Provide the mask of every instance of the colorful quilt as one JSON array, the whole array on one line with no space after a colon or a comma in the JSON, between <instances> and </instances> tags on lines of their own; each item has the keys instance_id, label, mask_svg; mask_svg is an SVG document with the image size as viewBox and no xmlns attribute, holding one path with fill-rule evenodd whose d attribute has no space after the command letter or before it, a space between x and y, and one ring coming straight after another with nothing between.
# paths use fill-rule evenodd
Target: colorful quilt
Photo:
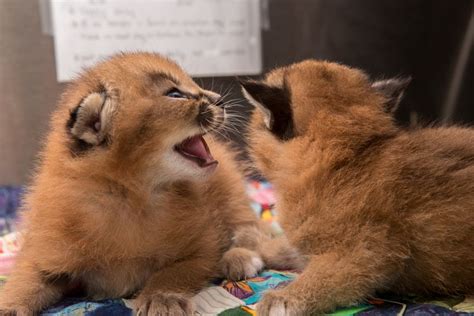
<instances>
[{"instance_id":1,"label":"colorful quilt","mask_svg":"<svg viewBox=\"0 0 474 316\"><path fill-rule=\"evenodd\" d=\"M267 290L285 286L298 276L295 272L285 271L265 270L256 277L237 282L223 280L211 285L196 295L193 299L198 315L246 316L256 315L255 306ZM389 315L474 315L474 297L434 298L406 297L385 297L369 299L365 304L341 309L331 314L339 316L362 315L366 316ZM5 279L11 269L18 247L17 234L15 230L16 224L16 213L22 192L21 188L7 187L0 187L0 276L0 282ZM132 315L129 300L86 301L79 298L69 298L44 311L42 315L57 316L88 315L92 316L109 315ZM252 200L252 207L259 217L268 222L276 234L281 233L281 229L277 222L277 213L274 208L275 198L270 184L266 182L250 181L247 186L248 193Z\"/></svg>"}]
</instances>

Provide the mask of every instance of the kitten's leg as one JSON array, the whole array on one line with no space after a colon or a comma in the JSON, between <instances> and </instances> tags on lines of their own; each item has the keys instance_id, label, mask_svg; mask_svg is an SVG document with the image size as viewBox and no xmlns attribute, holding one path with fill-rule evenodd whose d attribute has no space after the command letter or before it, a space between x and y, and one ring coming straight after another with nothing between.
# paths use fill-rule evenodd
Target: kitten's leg
<instances>
[{"instance_id":1,"label":"kitten's leg","mask_svg":"<svg viewBox=\"0 0 474 316\"><path fill-rule=\"evenodd\" d=\"M5 285L0 291L0 315L15 315L19 316L28 315L32 315L56 302L62 297L66 285L60 282L55 282L58 280L53 276L48 276L45 272L39 271L36 265L25 258L18 258L16 266L14 271L7 281Z\"/></svg>"},{"instance_id":2,"label":"kitten's leg","mask_svg":"<svg viewBox=\"0 0 474 316\"><path fill-rule=\"evenodd\" d=\"M230 280L239 280L255 276L261 270L265 267L276 269L298 269L303 267L302 258L293 247L290 246L285 236L283 236L273 239L270 236L263 228L254 226L244 226L237 229L234 234L232 248L225 253L221 261L221 267L223 275Z\"/></svg>"},{"instance_id":3,"label":"kitten's leg","mask_svg":"<svg viewBox=\"0 0 474 316\"><path fill-rule=\"evenodd\" d=\"M375 292L387 286L391 281L397 270L396 264L385 256L370 251L361 247L356 250L348 250L342 253L328 253L312 257L302 274L288 286L279 290L269 291L258 305L257 310L259 315L270 315L274 316L283 315L305 315L311 312L321 313L330 311L339 306L345 306L359 302Z\"/></svg>"},{"instance_id":4,"label":"kitten's leg","mask_svg":"<svg viewBox=\"0 0 474 316\"><path fill-rule=\"evenodd\" d=\"M193 294L205 286L216 275L214 262L214 258L207 258L204 254L198 258L194 258L178 262L157 271L152 276L146 283L144 288L133 302L134 308L138 315L144 316L149 315L193 315L194 308L190 299Z\"/></svg>"}]
</instances>

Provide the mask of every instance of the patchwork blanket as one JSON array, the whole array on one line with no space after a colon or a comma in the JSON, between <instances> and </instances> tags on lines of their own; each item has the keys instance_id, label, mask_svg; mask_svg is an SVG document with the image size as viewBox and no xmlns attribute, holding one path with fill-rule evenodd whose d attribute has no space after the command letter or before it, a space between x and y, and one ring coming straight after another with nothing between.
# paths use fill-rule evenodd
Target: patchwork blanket
<instances>
[{"instance_id":1,"label":"patchwork blanket","mask_svg":"<svg viewBox=\"0 0 474 316\"><path fill-rule=\"evenodd\" d=\"M197 313L201 315L212 315L235 316L256 315L255 306L267 290L285 286L298 275L290 271L265 270L256 277L236 282L222 280L212 284L195 296L193 300L197 308ZM342 308L331 314L340 316L361 315L474 315L474 297L428 298L410 296L408 297L385 297L368 299L364 304ZM0 187L0 276L0 281L4 281L10 271L19 246L15 229L17 220L16 213L22 192L22 188L6 187ZM87 315L132 315L130 300L87 301L80 298L68 298L45 311L41 315L56 316ZM269 222L276 233L281 233L277 220L277 212L273 207L275 200L270 183L264 182L250 181L247 186L248 192L252 200L252 208L262 219Z\"/></svg>"}]
</instances>

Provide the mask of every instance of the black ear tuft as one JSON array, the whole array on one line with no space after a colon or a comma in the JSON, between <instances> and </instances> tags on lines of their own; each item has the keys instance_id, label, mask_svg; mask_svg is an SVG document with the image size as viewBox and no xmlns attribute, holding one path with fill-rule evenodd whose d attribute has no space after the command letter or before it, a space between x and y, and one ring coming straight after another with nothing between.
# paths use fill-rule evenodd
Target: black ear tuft
<instances>
[{"instance_id":1,"label":"black ear tuft","mask_svg":"<svg viewBox=\"0 0 474 316\"><path fill-rule=\"evenodd\" d=\"M400 102L403 97L405 91L412 79L410 76L405 78L394 78L386 80L377 81L372 83L372 87L376 89L380 93L386 97L385 109L387 113L392 113L396 111Z\"/></svg>"},{"instance_id":2,"label":"black ear tuft","mask_svg":"<svg viewBox=\"0 0 474 316\"><path fill-rule=\"evenodd\" d=\"M239 79L245 97L264 114L265 124L270 131L282 140L287 140L294 137L294 129L293 116L291 106L291 98L290 93L286 86L280 87L270 86L263 82L248 80L244 81Z\"/></svg>"}]
</instances>

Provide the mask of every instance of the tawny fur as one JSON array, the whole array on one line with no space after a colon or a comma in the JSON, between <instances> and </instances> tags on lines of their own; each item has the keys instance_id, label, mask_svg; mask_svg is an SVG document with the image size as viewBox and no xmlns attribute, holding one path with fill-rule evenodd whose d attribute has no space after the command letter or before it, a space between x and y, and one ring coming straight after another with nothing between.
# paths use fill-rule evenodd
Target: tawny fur
<instances>
[{"instance_id":1,"label":"tawny fur","mask_svg":"<svg viewBox=\"0 0 474 316\"><path fill-rule=\"evenodd\" d=\"M268 130L268 113L256 109L252 117L249 135L251 153L259 169L274 184L281 223L290 241L308 260L306 268L294 282L285 288L267 293L258 307L259 315L300 315L312 312L320 313L361 301L379 292L390 291L399 293L440 294L474 294L474 129L458 127L436 127L407 130L397 127L387 105L394 101L378 91L380 84L373 84L363 72L333 63L309 60L273 71L260 83L262 91L269 87L285 90L290 97L294 128L292 137L284 141ZM253 103L273 99L269 96L263 97L255 92L247 93ZM272 103L282 100L273 100L263 106L272 110Z\"/></svg>"},{"instance_id":2,"label":"tawny fur","mask_svg":"<svg viewBox=\"0 0 474 316\"><path fill-rule=\"evenodd\" d=\"M52 118L51 125L36 175L28 191L22 215L24 222L23 243L14 271L0 294L0 313L15 312L19 315L30 315L58 301L69 288L79 284L86 290L87 296L94 299L128 297L138 294L135 301L136 309L143 315L185 314L193 312L189 296L207 284L211 279L222 275L237 278L250 277L264 266L258 247L244 248L233 243L232 238L242 230L254 229L253 238L266 240L250 207L244 189L244 181L232 153L209 135L205 136L213 156L220 162L215 171L203 171L174 155L173 146L193 134L206 131L196 122L203 102L217 117L221 110L214 103L216 94L200 88L174 63L155 54L134 53L116 56L86 71L69 86ZM174 86L194 97L183 101L167 98L165 92ZM80 103L75 118L81 125L67 126L74 110ZM95 123L87 120L100 115L100 120Z\"/></svg>"}]
</instances>

